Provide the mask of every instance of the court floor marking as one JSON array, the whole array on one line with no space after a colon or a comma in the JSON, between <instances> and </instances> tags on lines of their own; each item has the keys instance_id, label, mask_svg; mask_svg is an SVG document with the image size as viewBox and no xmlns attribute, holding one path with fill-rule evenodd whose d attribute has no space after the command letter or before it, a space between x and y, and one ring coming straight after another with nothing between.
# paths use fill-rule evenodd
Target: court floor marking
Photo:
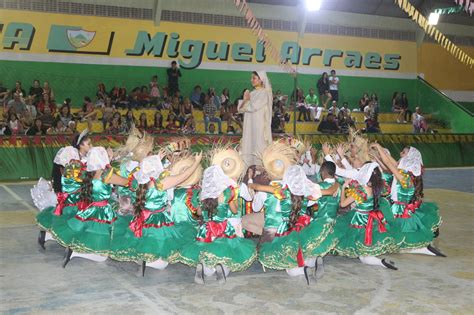
<instances>
[{"instance_id":1,"label":"court floor marking","mask_svg":"<svg viewBox=\"0 0 474 315\"><path fill-rule=\"evenodd\" d=\"M36 214L38 213L38 210L33 207L25 201L17 194L15 192L5 185L0 185L0 187L3 187L15 200L19 202L24 206L30 211Z\"/></svg>"}]
</instances>

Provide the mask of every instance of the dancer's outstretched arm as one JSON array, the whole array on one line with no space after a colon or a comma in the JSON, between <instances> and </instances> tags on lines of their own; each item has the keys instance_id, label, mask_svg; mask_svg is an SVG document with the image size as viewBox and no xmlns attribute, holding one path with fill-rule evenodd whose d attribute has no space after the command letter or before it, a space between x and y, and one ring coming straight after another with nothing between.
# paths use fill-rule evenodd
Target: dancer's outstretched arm
<instances>
[{"instance_id":1,"label":"dancer's outstretched arm","mask_svg":"<svg viewBox=\"0 0 474 315\"><path fill-rule=\"evenodd\" d=\"M165 177L161 182L163 190L167 190L176 186L183 182L192 175L201 162L202 156L202 152L199 153L195 155L195 160L192 166L182 173L178 175Z\"/></svg>"}]
</instances>

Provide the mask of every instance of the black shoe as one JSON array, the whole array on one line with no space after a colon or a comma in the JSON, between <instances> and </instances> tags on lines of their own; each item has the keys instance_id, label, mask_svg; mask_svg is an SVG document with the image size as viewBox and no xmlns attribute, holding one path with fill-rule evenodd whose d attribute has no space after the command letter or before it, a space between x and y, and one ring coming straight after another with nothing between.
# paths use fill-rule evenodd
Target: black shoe
<instances>
[{"instance_id":1,"label":"black shoe","mask_svg":"<svg viewBox=\"0 0 474 315\"><path fill-rule=\"evenodd\" d=\"M446 255L441 252L441 251L430 245L428 245L427 248L430 252L434 253L436 256L443 257L447 257Z\"/></svg>"},{"instance_id":2,"label":"black shoe","mask_svg":"<svg viewBox=\"0 0 474 315\"><path fill-rule=\"evenodd\" d=\"M434 238L440 237L439 236L440 232L439 233L439 228L437 228L434 232Z\"/></svg>"},{"instance_id":3,"label":"black shoe","mask_svg":"<svg viewBox=\"0 0 474 315\"><path fill-rule=\"evenodd\" d=\"M68 264L71 259L71 256L73 252L71 248L70 250L69 246L66 250L66 255L64 259L62 267L65 268L67 264Z\"/></svg>"},{"instance_id":4,"label":"black shoe","mask_svg":"<svg viewBox=\"0 0 474 315\"><path fill-rule=\"evenodd\" d=\"M310 282L309 271L310 267L306 266L304 268L304 275L308 286L309 284L310 286Z\"/></svg>"},{"instance_id":5,"label":"black shoe","mask_svg":"<svg viewBox=\"0 0 474 315\"><path fill-rule=\"evenodd\" d=\"M142 277L144 277L146 268L146 261L142 261L142 271L141 269L142 273Z\"/></svg>"},{"instance_id":6,"label":"black shoe","mask_svg":"<svg viewBox=\"0 0 474 315\"><path fill-rule=\"evenodd\" d=\"M324 269L323 258L320 256L319 255L316 259L315 266L315 275L317 279L319 279L323 277L324 273Z\"/></svg>"},{"instance_id":7,"label":"black shoe","mask_svg":"<svg viewBox=\"0 0 474 315\"><path fill-rule=\"evenodd\" d=\"M388 269L397 270L399 269L395 267L393 262L388 262L384 259L382 259L381 263L382 261L382 264Z\"/></svg>"},{"instance_id":8,"label":"black shoe","mask_svg":"<svg viewBox=\"0 0 474 315\"><path fill-rule=\"evenodd\" d=\"M202 263L199 263L196 268L194 280L195 283L200 284L204 284L204 268Z\"/></svg>"},{"instance_id":9,"label":"black shoe","mask_svg":"<svg viewBox=\"0 0 474 315\"><path fill-rule=\"evenodd\" d=\"M45 250L45 243L46 231L42 231L42 229L39 233L38 239L37 240L40 247L44 250Z\"/></svg>"},{"instance_id":10,"label":"black shoe","mask_svg":"<svg viewBox=\"0 0 474 315\"><path fill-rule=\"evenodd\" d=\"M216 270L217 280L219 284L225 284L226 282L226 277L224 269L222 265L221 264L217 264L216 266Z\"/></svg>"}]
</instances>

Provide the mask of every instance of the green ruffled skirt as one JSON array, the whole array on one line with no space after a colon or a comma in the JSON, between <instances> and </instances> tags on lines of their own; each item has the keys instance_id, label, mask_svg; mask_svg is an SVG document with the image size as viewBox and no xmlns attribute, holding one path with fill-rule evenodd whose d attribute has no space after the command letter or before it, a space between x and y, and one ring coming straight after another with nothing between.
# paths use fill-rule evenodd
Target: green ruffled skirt
<instances>
[{"instance_id":1,"label":"green ruffled skirt","mask_svg":"<svg viewBox=\"0 0 474 315\"><path fill-rule=\"evenodd\" d=\"M289 234L282 236L276 236L271 242L267 242L260 245L258 253L258 258L261 264L265 267L278 270L298 267L298 263L297 258L298 252L301 247L299 232L294 231Z\"/></svg>"},{"instance_id":2,"label":"green ruffled skirt","mask_svg":"<svg viewBox=\"0 0 474 315\"><path fill-rule=\"evenodd\" d=\"M41 228L45 230L50 231L56 220L60 219L68 219L74 217L77 212L78 208L77 206L67 206L62 209L62 214L59 216L55 215L54 212L56 207L49 207L44 209L36 215L36 222Z\"/></svg>"},{"instance_id":3,"label":"green ruffled skirt","mask_svg":"<svg viewBox=\"0 0 474 315\"><path fill-rule=\"evenodd\" d=\"M113 229L111 245L110 257L120 261L141 261L152 262L161 259L173 263L177 262L179 257L179 250L185 245L193 242L196 234L196 228L189 224L173 224L166 213L162 212L153 214L145 221L141 237L137 237L134 232L130 229L130 223L134 220L134 216L120 216L114 224Z\"/></svg>"},{"instance_id":4,"label":"green ruffled skirt","mask_svg":"<svg viewBox=\"0 0 474 315\"><path fill-rule=\"evenodd\" d=\"M227 222L226 228L223 231L220 236L206 242L204 240L207 233L207 224L203 224L199 229L198 236L193 242L183 247L180 253L179 261L190 266L196 266L199 262L212 268L218 264L222 264L234 272L245 270L250 267L255 260L257 256L255 243L251 240L243 238L237 236L231 224ZM217 224L223 224L221 222Z\"/></svg>"},{"instance_id":5,"label":"green ruffled skirt","mask_svg":"<svg viewBox=\"0 0 474 315\"><path fill-rule=\"evenodd\" d=\"M316 257L319 256L323 257L333 249L334 249L337 243L338 243L338 239L333 232L334 228L335 220L324 218L318 218L313 220L309 225L300 232L300 240L304 258Z\"/></svg>"},{"instance_id":6,"label":"green ruffled skirt","mask_svg":"<svg viewBox=\"0 0 474 315\"><path fill-rule=\"evenodd\" d=\"M103 255L108 255L110 250L110 245L112 228L112 224L116 219L116 215L109 204L105 206L93 206L82 211L78 211L76 215L68 219L62 216L58 218L51 228L51 232L57 241L62 245L70 248L74 251L86 253L93 253Z\"/></svg>"}]
</instances>

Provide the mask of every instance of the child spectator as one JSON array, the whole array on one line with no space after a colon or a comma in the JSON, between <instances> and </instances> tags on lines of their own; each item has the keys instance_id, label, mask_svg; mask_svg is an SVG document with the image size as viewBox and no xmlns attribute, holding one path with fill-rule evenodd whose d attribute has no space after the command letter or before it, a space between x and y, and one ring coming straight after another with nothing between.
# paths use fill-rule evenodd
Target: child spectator
<instances>
[{"instance_id":1,"label":"child spectator","mask_svg":"<svg viewBox=\"0 0 474 315\"><path fill-rule=\"evenodd\" d=\"M138 125L137 128L143 132L144 131L148 130L148 125L146 113L141 113L139 117Z\"/></svg>"},{"instance_id":2,"label":"child spectator","mask_svg":"<svg viewBox=\"0 0 474 315\"><path fill-rule=\"evenodd\" d=\"M331 70L331 75L329 78L329 91L331 95L333 100L337 102L339 99L339 85L340 81L338 77L336 76L336 72L335 70Z\"/></svg>"},{"instance_id":3,"label":"child spectator","mask_svg":"<svg viewBox=\"0 0 474 315\"><path fill-rule=\"evenodd\" d=\"M105 131L107 126L111 119L115 111L115 107L112 103L112 99L110 97L106 97L105 102L105 103L102 107L102 120L103 130Z\"/></svg>"},{"instance_id":4,"label":"child spectator","mask_svg":"<svg viewBox=\"0 0 474 315\"><path fill-rule=\"evenodd\" d=\"M156 75L155 74L152 78L152 79L149 84L150 92L150 104L153 106L158 106L158 104L160 97L160 91L158 81L158 76Z\"/></svg>"},{"instance_id":5,"label":"child spectator","mask_svg":"<svg viewBox=\"0 0 474 315\"><path fill-rule=\"evenodd\" d=\"M98 85L98 89L96 93L96 100L95 105L98 106L102 106L105 104L105 100L108 95L106 91L105 85L103 83L99 83Z\"/></svg>"},{"instance_id":6,"label":"child spectator","mask_svg":"<svg viewBox=\"0 0 474 315\"><path fill-rule=\"evenodd\" d=\"M428 126L425 118L423 115L420 107L416 107L415 111L416 112L412 114L413 132L416 133L423 133L428 132Z\"/></svg>"},{"instance_id":7,"label":"child spectator","mask_svg":"<svg viewBox=\"0 0 474 315\"><path fill-rule=\"evenodd\" d=\"M154 130L159 131L161 131L163 128L163 117L161 113L161 111L157 110L159 111L155 112L154 118L154 122L153 126Z\"/></svg>"}]
</instances>

